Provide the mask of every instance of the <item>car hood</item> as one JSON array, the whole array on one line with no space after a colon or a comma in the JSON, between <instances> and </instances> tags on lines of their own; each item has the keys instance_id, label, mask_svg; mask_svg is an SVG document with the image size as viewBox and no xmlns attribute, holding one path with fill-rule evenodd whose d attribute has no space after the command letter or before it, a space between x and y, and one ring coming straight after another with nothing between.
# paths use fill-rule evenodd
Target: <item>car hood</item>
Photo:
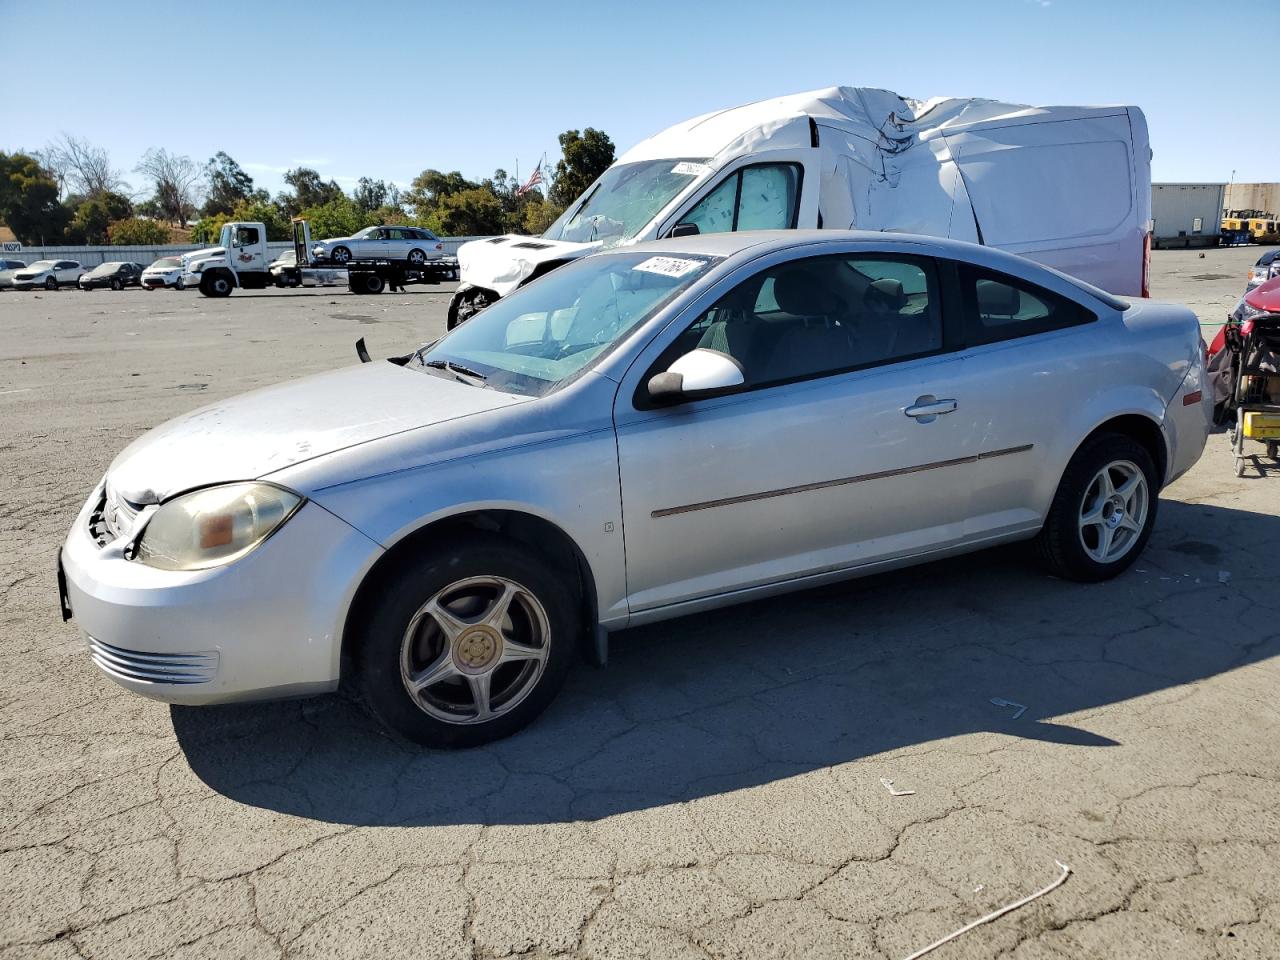
<instances>
[{"instance_id":1,"label":"car hood","mask_svg":"<svg viewBox=\"0 0 1280 960\"><path fill-rule=\"evenodd\" d=\"M182 255L182 263L189 264L201 259L226 256L226 249L222 247L200 249Z\"/></svg>"},{"instance_id":2,"label":"car hood","mask_svg":"<svg viewBox=\"0 0 1280 960\"><path fill-rule=\"evenodd\" d=\"M313 246L325 246L338 243L350 242L356 239L353 237L337 237L317 241L313 241Z\"/></svg>"},{"instance_id":3,"label":"car hood","mask_svg":"<svg viewBox=\"0 0 1280 960\"><path fill-rule=\"evenodd\" d=\"M1265 311L1269 313L1280 313L1280 277L1276 277L1263 283L1247 293L1243 298L1245 302L1256 309Z\"/></svg>"},{"instance_id":4,"label":"car hood","mask_svg":"<svg viewBox=\"0 0 1280 960\"><path fill-rule=\"evenodd\" d=\"M27 279L41 276L53 272L53 268L45 268L34 270L30 268L27 268L15 271L14 275L16 279Z\"/></svg>"},{"instance_id":5,"label":"car hood","mask_svg":"<svg viewBox=\"0 0 1280 960\"><path fill-rule=\"evenodd\" d=\"M149 266L142 271L142 275L153 274L166 274L176 272L181 270L181 266L163 267Z\"/></svg>"},{"instance_id":6,"label":"car hood","mask_svg":"<svg viewBox=\"0 0 1280 960\"><path fill-rule=\"evenodd\" d=\"M411 430L423 428L523 402L529 398L471 386L387 362L372 362L273 386L204 407L159 426L134 441L115 460L107 472L113 489L134 504L155 503L188 489L218 483L253 479L359 444Z\"/></svg>"},{"instance_id":7,"label":"car hood","mask_svg":"<svg viewBox=\"0 0 1280 960\"><path fill-rule=\"evenodd\" d=\"M602 241L582 243L549 240L544 238L515 235L473 241L461 245L457 254L461 282L494 290L501 296L506 296L532 274L540 264L551 261L561 261L579 258L602 247Z\"/></svg>"}]
</instances>

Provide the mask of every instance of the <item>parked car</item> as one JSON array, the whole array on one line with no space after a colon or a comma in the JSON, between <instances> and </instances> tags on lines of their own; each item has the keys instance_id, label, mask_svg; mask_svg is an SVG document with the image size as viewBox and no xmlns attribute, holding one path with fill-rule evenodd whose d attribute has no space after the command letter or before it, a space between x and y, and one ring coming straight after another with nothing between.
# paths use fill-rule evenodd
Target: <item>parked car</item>
<instances>
[{"instance_id":1,"label":"parked car","mask_svg":"<svg viewBox=\"0 0 1280 960\"><path fill-rule=\"evenodd\" d=\"M1260 256L1255 265L1250 270L1247 281L1246 293L1260 285L1280 275L1280 249L1273 249Z\"/></svg>"},{"instance_id":2,"label":"parked car","mask_svg":"<svg viewBox=\"0 0 1280 960\"><path fill-rule=\"evenodd\" d=\"M155 261L142 272L140 278L141 286L148 291L160 288L170 288L182 290L186 287L183 277L182 261L180 257L164 257Z\"/></svg>"},{"instance_id":3,"label":"parked car","mask_svg":"<svg viewBox=\"0 0 1280 960\"><path fill-rule=\"evenodd\" d=\"M271 275L276 286L280 288L297 285L303 286L346 284L348 279L346 270L327 268L305 268L301 271L300 279L291 279L299 275L293 270L297 262L296 250L287 250L268 265L268 271Z\"/></svg>"},{"instance_id":4,"label":"parked car","mask_svg":"<svg viewBox=\"0 0 1280 960\"><path fill-rule=\"evenodd\" d=\"M121 290L128 286L140 285L140 279L144 269L142 265L134 262L105 262L82 275L77 282L81 290L89 290L100 287L108 287L114 290Z\"/></svg>"},{"instance_id":5,"label":"parked car","mask_svg":"<svg viewBox=\"0 0 1280 960\"><path fill-rule=\"evenodd\" d=\"M1051 572L1082 582L1114 577L1135 561L1153 530L1160 490L1200 458L1210 421L1198 320L1186 307L1118 297L992 247L902 234L820 231L717 233L615 248L565 265L503 299L454 331L410 354L285 383L204 408L153 429L119 454L78 515L61 551L64 615L75 614L97 667L126 688L165 701L200 704L331 691L348 673L373 714L408 739L446 747L478 744L515 732L547 706L579 653L605 660L608 631L1015 540L1033 540Z\"/></svg>"},{"instance_id":6,"label":"parked car","mask_svg":"<svg viewBox=\"0 0 1280 960\"><path fill-rule=\"evenodd\" d=\"M49 290L56 290L60 285L77 283L80 276L85 273L85 269L79 262L66 260L41 260L13 273L13 285L15 289L22 290L42 287Z\"/></svg>"},{"instance_id":7,"label":"parked car","mask_svg":"<svg viewBox=\"0 0 1280 960\"><path fill-rule=\"evenodd\" d=\"M416 227L394 226L368 227L349 237L326 240L315 243L312 248L314 256L341 264L353 259L379 258L408 261L411 265L420 264L443 257L443 243L431 231Z\"/></svg>"},{"instance_id":8,"label":"parked car","mask_svg":"<svg viewBox=\"0 0 1280 960\"><path fill-rule=\"evenodd\" d=\"M0 259L0 291L13 286L13 275L20 270L26 268L27 264L23 261L8 259Z\"/></svg>"}]
</instances>

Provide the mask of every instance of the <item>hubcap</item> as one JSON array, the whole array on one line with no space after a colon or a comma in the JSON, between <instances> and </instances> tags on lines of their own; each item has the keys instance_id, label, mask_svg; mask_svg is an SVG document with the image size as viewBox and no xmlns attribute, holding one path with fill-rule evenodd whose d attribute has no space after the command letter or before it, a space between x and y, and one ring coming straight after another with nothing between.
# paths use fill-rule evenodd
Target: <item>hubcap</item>
<instances>
[{"instance_id":1,"label":"hubcap","mask_svg":"<svg viewBox=\"0 0 1280 960\"><path fill-rule=\"evenodd\" d=\"M1099 563L1113 563L1128 554L1137 542L1145 526L1149 509L1149 494L1145 474L1131 461L1114 461L1097 473L1085 491L1079 514L1078 523L1081 543L1089 557Z\"/></svg>"},{"instance_id":2,"label":"hubcap","mask_svg":"<svg viewBox=\"0 0 1280 960\"><path fill-rule=\"evenodd\" d=\"M401 644L401 674L405 689L418 707L437 720L463 725L489 721L514 709L534 689L544 672L550 648L550 625L544 607L532 593L513 581L499 577L476 577L454 582L440 591L418 610L408 624Z\"/></svg>"}]
</instances>

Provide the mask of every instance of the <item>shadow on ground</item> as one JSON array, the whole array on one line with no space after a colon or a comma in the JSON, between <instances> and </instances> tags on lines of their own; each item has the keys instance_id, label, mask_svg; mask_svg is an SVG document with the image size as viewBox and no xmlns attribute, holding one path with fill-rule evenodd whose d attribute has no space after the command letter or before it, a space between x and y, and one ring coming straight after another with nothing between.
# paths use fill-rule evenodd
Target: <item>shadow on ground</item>
<instances>
[{"instance_id":1,"label":"shadow on ground","mask_svg":"<svg viewBox=\"0 0 1280 960\"><path fill-rule=\"evenodd\" d=\"M1164 500L1156 536L1131 571L1109 584L1080 585L1047 578L1020 547L997 550L616 634L607 669L579 668L548 712L527 731L487 748L448 754L415 748L389 739L356 707L337 696L279 704L207 708L172 707L174 729L193 771L211 788L244 804L344 824L535 823L597 818L752 786L839 763L980 731L1104 750L1116 742L1089 732L1087 717L1072 726L1050 720L1189 683L1280 653L1280 601L1272 587L1279 572L1280 517ZM993 697L1027 706L1024 715L992 703Z\"/></svg>"}]
</instances>

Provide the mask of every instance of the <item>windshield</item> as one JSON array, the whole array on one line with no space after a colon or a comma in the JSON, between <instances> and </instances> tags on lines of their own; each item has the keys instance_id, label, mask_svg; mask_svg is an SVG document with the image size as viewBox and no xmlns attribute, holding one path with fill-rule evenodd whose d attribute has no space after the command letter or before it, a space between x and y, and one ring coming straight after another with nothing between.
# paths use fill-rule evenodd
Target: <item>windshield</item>
<instances>
[{"instance_id":1,"label":"windshield","mask_svg":"<svg viewBox=\"0 0 1280 960\"><path fill-rule=\"evenodd\" d=\"M418 354L420 364L466 382L480 381L485 385L510 392L540 396L574 376L624 338L673 297L704 273L716 259L696 255L664 256L640 252L584 258L557 269L495 303Z\"/></svg>"},{"instance_id":2,"label":"windshield","mask_svg":"<svg viewBox=\"0 0 1280 960\"><path fill-rule=\"evenodd\" d=\"M50 269L55 265L55 261L49 260L41 260L35 262L30 265L30 269Z\"/></svg>"},{"instance_id":3,"label":"windshield","mask_svg":"<svg viewBox=\"0 0 1280 960\"><path fill-rule=\"evenodd\" d=\"M169 258L163 258L158 260L151 265L151 269L168 269L180 267L180 258L174 257Z\"/></svg>"},{"instance_id":4,"label":"windshield","mask_svg":"<svg viewBox=\"0 0 1280 960\"><path fill-rule=\"evenodd\" d=\"M542 236L547 239L580 242L603 240L609 246L634 237L678 194L709 170L702 161L691 159L663 159L616 165L608 169L576 205L572 205Z\"/></svg>"},{"instance_id":5,"label":"windshield","mask_svg":"<svg viewBox=\"0 0 1280 960\"><path fill-rule=\"evenodd\" d=\"M377 230L382 228L378 227L367 227L352 235L351 239L362 239L367 238Z\"/></svg>"}]
</instances>

